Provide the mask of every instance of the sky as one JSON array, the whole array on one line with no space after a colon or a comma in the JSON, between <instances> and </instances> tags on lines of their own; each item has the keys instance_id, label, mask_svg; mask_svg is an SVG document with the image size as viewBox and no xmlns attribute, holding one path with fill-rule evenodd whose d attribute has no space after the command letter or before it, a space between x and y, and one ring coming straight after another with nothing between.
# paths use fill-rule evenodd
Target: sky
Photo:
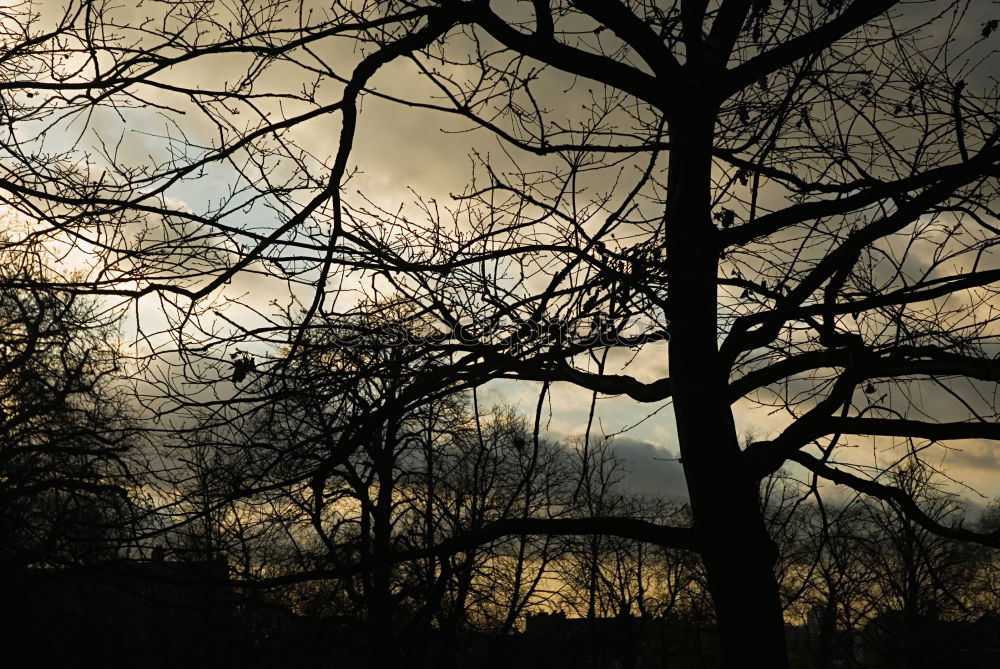
<instances>
[{"instance_id":1,"label":"sky","mask_svg":"<svg viewBox=\"0 0 1000 669\"><path fill-rule=\"evenodd\" d=\"M516 166L527 171L544 168L549 162L511 149L482 130L471 130L468 122L423 109L404 107L368 94L364 99L350 165L359 169L344 188L353 195L359 192L386 211L399 211L416 219L422 216L417 198L456 207L452 196L468 190L473 148L500 169ZM111 109L97 112L87 120L84 144L99 136L118 147L113 160L119 170L167 160L180 137L174 123L181 121L188 140L205 148L255 122L249 105L233 103L227 130L216 126L164 88L144 91L145 104L121 114ZM592 435L615 435L618 452L630 465L629 485L638 492L658 492L669 497L685 495L670 402L641 404L624 397L598 398ZM279 181L303 178L295 170L323 172L321 165L338 151L339 114L326 114L302 124L286 136L308 152L297 165L275 161L255 166L238 154L231 163L170 188L168 194L178 209L209 211L227 191L238 187L235 165ZM293 288L258 274L243 272L215 293L209 302L230 321L250 324L278 316L294 297L308 301L307 285ZM1000 495L1000 457L994 443L969 440L935 451L936 462L944 463L953 475L987 497ZM583 433L588 423L592 393L561 382L553 387L542 418L550 435L567 440ZM569 117L587 118L595 93L591 82L543 72L537 89L539 105L568 110ZM235 57L221 56L161 74L162 81L177 81L207 89L235 80L246 72L247 62ZM438 94L410 60L402 60L381 70L371 84L384 95L425 101ZM658 343L636 351L615 351L608 368L648 382L667 375L666 344ZM148 342L154 346L168 346L168 330L175 318L158 299L144 298L132 312L129 328L159 334ZM786 417L739 402L734 407L739 433L761 439L775 436L787 423ZM494 381L481 388L481 402L511 402L533 415L540 385L530 382ZM260 206L239 207L250 193L240 190L229 206L229 218L248 228L267 232L287 213ZM293 96L303 90L303 70L277 64L261 74L256 90ZM315 53L316 61L334 63L339 71L348 71L359 58L357 44L332 40ZM290 97L281 101L263 100L256 105L258 113L289 116L309 109L309 105ZM997 2L972 3L964 33L973 34L998 11ZM123 22L135 25L161 8L136 4L115 10ZM339 97L343 86L327 80L314 91L317 104L330 104ZM596 174L579 189L591 197L613 178L614 169ZM872 440L865 448L881 461L895 456L885 440ZM235 242L219 236L206 241L203 253L226 253ZM942 416L962 414L941 395L927 395L924 400L939 407ZM347 305L367 287L351 278L342 287ZM50 149L69 142L76 134L67 126L49 140ZM162 113L151 104L185 104L184 118ZM1000 73L995 58L981 69L983 83ZM150 244L178 232L163 225L155 228ZM36 4L44 13L54 12L62 3L46 0ZM625 182L634 177L639 163L622 165ZM453 63L451 75L457 79L470 75L467 68ZM927 9L916 4L903 11L920 12ZM262 354L264 349L245 343L244 347ZM231 349L214 354L224 362ZM192 331L193 340L204 338L204 333ZM259 262L250 269L266 269ZM970 63L980 57L970 53Z\"/></svg>"}]
</instances>

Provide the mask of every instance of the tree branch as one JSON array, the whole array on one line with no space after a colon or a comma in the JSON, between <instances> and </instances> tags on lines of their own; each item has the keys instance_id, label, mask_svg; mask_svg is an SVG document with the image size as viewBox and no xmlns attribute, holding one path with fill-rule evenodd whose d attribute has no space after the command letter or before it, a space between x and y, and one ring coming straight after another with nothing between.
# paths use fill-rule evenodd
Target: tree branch
<instances>
[{"instance_id":1,"label":"tree branch","mask_svg":"<svg viewBox=\"0 0 1000 669\"><path fill-rule=\"evenodd\" d=\"M600 24L607 26L621 39L632 47L662 80L659 85L669 87L681 77L681 65L652 28L623 3L619 0L573 0L573 5L593 18Z\"/></svg>"},{"instance_id":2,"label":"tree branch","mask_svg":"<svg viewBox=\"0 0 1000 669\"><path fill-rule=\"evenodd\" d=\"M856 491L887 502L899 510L909 518L931 532L946 538L973 543L1000 549L1000 531L989 533L978 533L959 527L942 525L924 513L910 495L898 488L878 483L872 480L863 478L832 466L809 454L799 451L790 458L822 478L841 485L845 485Z\"/></svg>"},{"instance_id":3,"label":"tree branch","mask_svg":"<svg viewBox=\"0 0 1000 669\"><path fill-rule=\"evenodd\" d=\"M658 79L623 63L607 57L575 48L559 42L553 38L535 34L529 35L516 30L482 3L476 3L475 7L469 7L468 21L480 26L491 36L507 48L567 72L617 88L651 104L664 108L669 97L668 91Z\"/></svg>"},{"instance_id":4,"label":"tree branch","mask_svg":"<svg viewBox=\"0 0 1000 669\"><path fill-rule=\"evenodd\" d=\"M776 71L812 54L819 52L831 46L837 41L898 4L899 0L854 0L848 8L835 19L817 28L773 48L728 71L722 77L719 89L720 99L726 99L772 72Z\"/></svg>"},{"instance_id":5,"label":"tree branch","mask_svg":"<svg viewBox=\"0 0 1000 669\"><path fill-rule=\"evenodd\" d=\"M935 168L895 181L879 182L851 195L837 199L813 201L794 205L760 217L754 221L722 232L720 236L721 247L741 246L805 221L850 213L880 201L903 195L918 188L931 187L938 183L946 183L950 186L956 187L965 181L977 178L1000 160L1000 148L988 148L967 161ZM855 188L861 188L863 184L857 183Z\"/></svg>"}]
</instances>

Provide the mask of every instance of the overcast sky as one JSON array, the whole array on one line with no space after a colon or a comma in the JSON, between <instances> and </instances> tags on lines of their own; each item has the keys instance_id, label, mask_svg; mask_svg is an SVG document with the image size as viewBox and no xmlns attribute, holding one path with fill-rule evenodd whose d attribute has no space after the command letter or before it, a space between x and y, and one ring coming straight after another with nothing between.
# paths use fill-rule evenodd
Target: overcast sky
<instances>
[{"instance_id":1,"label":"overcast sky","mask_svg":"<svg viewBox=\"0 0 1000 669\"><path fill-rule=\"evenodd\" d=\"M467 132L469 123L432 112L365 96L351 164L361 171L347 184L351 192L360 191L387 210L415 211L415 195L445 203L468 187L471 148L492 156L499 168L508 163L505 145L482 130ZM659 492L669 497L685 493L669 403L642 404L623 397L598 399L592 435L615 435L618 453L629 463L629 485L638 492ZM107 109L88 118L88 136L122 140L116 157L121 166L140 166L168 154L169 123L153 108L131 110L123 116ZM955 443L951 450L938 449L933 456L958 478L989 496L1000 495L1000 460L994 443L971 440ZM271 302L288 303L287 286L256 274L244 273L218 293L215 301L225 309L227 300L239 300L228 307L231 318L252 318L252 312L272 313ZM581 434L587 425L592 393L563 383L554 385L542 420L552 435L564 439ZM436 93L411 62L404 59L383 69L371 84L381 92L398 98L427 100ZM177 184L169 193L180 206L201 211L232 184L234 177L228 166L208 170L202 178ZM619 351L611 356L608 372L629 374L647 382L666 376L666 345L649 345L635 356L635 351ZM337 114L328 114L297 127L290 137L322 160L336 153L340 123ZM221 56L168 74L208 88L242 75L248 63L238 57ZM547 86L540 86L541 103L565 109L570 117L593 97L590 83L553 74ZM739 433L760 438L775 436L787 423L787 417L754 408L741 401L735 408ZM480 393L485 402L512 402L533 416L539 384L502 381L488 384ZM264 72L258 88L274 92L302 90L301 72L281 65ZM359 57L352 43L332 41L316 53L345 72ZM163 330L168 324L159 301L148 298L141 303L137 316L148 331ZM998 2L973 2L964 33L974 36L986 20L998 13ZM208 141L215 130L195 112L185 117L185 130L193 142ZM274 227L273 213L260 206L247 209L244 224L264 230ZM158 8L132 4L115 10L123 22L139 23ZM962 415L943 393L924 397L930 405L939 405L939 418ZM870 440L870 456L883 462L894 457L885 440ZM343 86L329 82L317 91L320 103L338 99ZM295 103L264 102L262 110L289 115L295 112ZM170 94L162 91L145 92L151 102L176 102ZM531 156L511 153L522 168L545 162ZM978 80L998 74L995 58L979 70ZM46 0L36 4L45 11L54 11L62 3ZM918 3L905 11L928 11L928 7ZM969 54L970 63L980 57L978 52ZM286 168L277 165L275 175Z\"/></svg>"}]
</instances>

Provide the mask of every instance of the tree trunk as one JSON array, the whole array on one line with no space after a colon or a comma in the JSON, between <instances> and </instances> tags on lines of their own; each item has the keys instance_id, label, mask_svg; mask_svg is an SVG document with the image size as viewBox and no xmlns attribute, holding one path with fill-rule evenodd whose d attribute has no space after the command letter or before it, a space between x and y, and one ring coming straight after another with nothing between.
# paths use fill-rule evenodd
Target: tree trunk
<instances>
[{"instance_id":1,"label":"tree trunk","mask_svg":"<svg viewBox=\"0 0 1000 669\"><path fill-rule=\"evenodd\" d=\"M392 431L380 450L376 450L374 465L376 469L378 488L373 511L372 527L373 533L372 547L373 567L371 571L371 590L369 594L369 615L371 656L378 666L389 668L402 667L401 646L396 634L392 585L392 568L389 559L392 549L392 518L394 481L393 476L394 438L396 432Z\"/></svg>"},{"instance_id":2,"label":"tree trunk","mask_svg":"<svg viewBox=\"0 0 1000 669\"><path fill-rule=\"evenodd\" d=\"M718 250L711 208L711 149L713 141L715 110L701 109L693 102L686 117L671 119L671 145L665 225L667 260L670 280L668 298L670 324L669 367L680 450L690 497L693 519L715 608L726 667L787 667L783 619L774 570L777 549L767 534L759 501L758 483L741 472L739 444L727 392L728 374L718 356L717 293ZM697 100L697 91L690 91L687 100Z\"/></svg>"}]
</instances>

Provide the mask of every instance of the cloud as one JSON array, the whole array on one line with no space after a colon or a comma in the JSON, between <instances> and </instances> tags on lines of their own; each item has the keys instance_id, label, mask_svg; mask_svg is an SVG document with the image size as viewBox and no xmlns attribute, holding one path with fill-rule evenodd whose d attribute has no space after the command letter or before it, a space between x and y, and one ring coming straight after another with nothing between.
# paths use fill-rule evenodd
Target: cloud
<instances>
[{"instance_id":1,"label":"cloud","mask_svg":"<svg viewBox=\"0 0 1000 669\"><path fill-rule=\"evenodd\" d=\"M949 475L987 498L1000 498L1000 450L996 441L982 440L963 440L947 444L949 447L944 457Z\"/></svg>"},{"instance_id":2,"label":"cloud","mask_svg":"<svg viewBox=\"0 0 1000 669\"><path fill-rule=\"evenodd\" d=\"M682 466L677 452L661 445L648 441L626 437L619 437L613 443L613 449L616 455L624 461L627 474L622 483L633 492L643 494L653 494L668 498L686 498L688 494Z\"/></svg>"}]
</instances>

